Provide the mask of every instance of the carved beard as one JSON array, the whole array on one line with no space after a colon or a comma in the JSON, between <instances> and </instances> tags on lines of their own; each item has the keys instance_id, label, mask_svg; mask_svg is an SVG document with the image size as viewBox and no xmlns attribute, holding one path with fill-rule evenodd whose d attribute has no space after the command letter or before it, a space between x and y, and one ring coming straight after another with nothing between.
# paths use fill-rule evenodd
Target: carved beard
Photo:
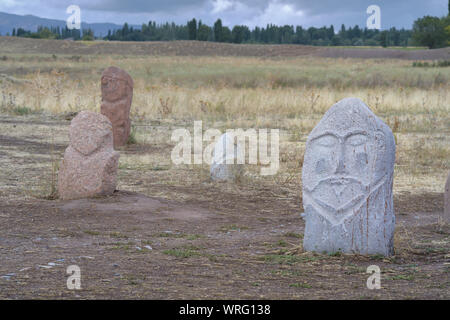
<instances>
[{"instance_id":1,"label":"carved beard","mask_svg":"<svg viewBox=\"0 0 450 320\"><path fill-rule=\"evenodd\" d=\"M128 100L128 94L124 94L118 97L116 97L112 94L110 94L106 91L103 91L102 96L102 101L110 104L114 104L123 102Z\"/></svg>"},{"instance_id":2,"label":"carved beard","mask_svg":"<svg viewBox=\"0 0 450 320\"><path fill-rule=\"evenodd\" d=\"M317 210L317 212L333 225L338 225L348 218L357 214L362 204L367 201L368 197L384 183L385 177L381 179L373 186L365 185L357 179L353 177L329 177L319 182L313 190L305 192L309 199L310 197Z\"/></svg>"}]
</instances>

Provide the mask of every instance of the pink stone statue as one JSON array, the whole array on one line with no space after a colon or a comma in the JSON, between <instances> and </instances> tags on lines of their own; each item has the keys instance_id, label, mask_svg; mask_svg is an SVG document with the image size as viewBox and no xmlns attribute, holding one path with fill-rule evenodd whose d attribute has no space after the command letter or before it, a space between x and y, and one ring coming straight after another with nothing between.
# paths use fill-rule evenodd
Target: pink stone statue
<instances>
[{"instance_id":1,"label":"pink stone statue","mask_svg":"<svg viewBox=\"0 0 450 320\"><path fill-rule=\"evenodd\" d=\"M115 191L119 157L119 153L114 150L113 141L112 125L108 118L100 114L88 111L82 111L72 121L69 129L70 145L66 150L60 167L58 179L58 189L59 197L64 200L86 198L100 196L110 195Z\"/></svg>"}]
</instances>

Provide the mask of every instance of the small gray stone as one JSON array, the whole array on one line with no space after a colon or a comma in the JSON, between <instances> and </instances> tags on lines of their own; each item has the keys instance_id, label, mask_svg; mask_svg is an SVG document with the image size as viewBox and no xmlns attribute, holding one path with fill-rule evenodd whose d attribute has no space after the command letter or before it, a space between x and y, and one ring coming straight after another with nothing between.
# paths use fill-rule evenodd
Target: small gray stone
<instances>
[{"instance_id":1,"label":"small gray stone","mask_svg":"<svg viewBox=\"0 0 450 320\"><path fill-rule=\"evenodd\" d=\"M381 254L387 256L393 254L393 241L395 222L393 203L393 175L395 156L395 142L391 129L373 113L360 99L348 98L340 101L331 107L307 138L302 175L304 216L306 222L303 246L306 251L329 252L327 253L339 252L365 254Z\"/></svg>"},{"instance_id":2,"label":"small gray stone","mask_svg":"<svg viewBox=\"0 0 450 320\"><path fill-rule=\"evenodd\" d=\"M239 147L234 140L233 136L227 133L221 135L214 148L212 161L210 169L211 178L215 181L228 181L232 182L237 180L243 171L243 164L236 163L237 161L238 153L240 152Z\"/></svg>"}]
</instances>

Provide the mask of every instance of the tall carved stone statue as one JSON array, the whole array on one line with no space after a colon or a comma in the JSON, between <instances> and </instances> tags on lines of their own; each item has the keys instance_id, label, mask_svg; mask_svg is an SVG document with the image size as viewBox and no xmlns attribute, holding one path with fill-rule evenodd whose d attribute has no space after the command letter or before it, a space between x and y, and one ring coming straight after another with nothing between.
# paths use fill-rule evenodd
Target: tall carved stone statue
<instances>
[{"instance_id":1,"label":"tall carved stone statue","mask_svg":"<svg viewBox=\"0 0 450 320\"><path fill-rule=\"evenodd\" d=\"M85 198L108 195L112 194L116 187L116 180L118 167L119 153L114 151L113 144L112 125L108 118L100 114L87 111L82 111L72 121L69 129L70 145L66 150L64 156L59 172L58 181L58 189L59 197L64 200Z\"/></svg>"},{"instance_id":2,"label":"tall carved stone statue","mask_svg":"<svg viewBox=\"0 0 450 320\"><path fill-rule=\"evenodd\" d=\"M395 141L391 129L371 111L360 99L348 98L340 101L330 108L308 137L306 147L302 174L304 217L306 223L303 246L306 251L328 252L329 253L338 252L366 254L381 254L387 256L393 254L393 242L395 223L393 203L393 176L395 157Z\"/></svg>"},{"instance_id":3,"label":"tall carved stone statue","mask_svg":"<svg viewBox=\"0 0 450 320\"><path fill-rule=\"evenodd\" d=\"M133 81L130 75L122 69L115 67L109 67L102 73L101 84L102 98L101 113L109 118L113 127L114 147L119 147L124 145L127 143L131 129L131 122L129 117L133 94Z\"/></svg>"}]
</instances>

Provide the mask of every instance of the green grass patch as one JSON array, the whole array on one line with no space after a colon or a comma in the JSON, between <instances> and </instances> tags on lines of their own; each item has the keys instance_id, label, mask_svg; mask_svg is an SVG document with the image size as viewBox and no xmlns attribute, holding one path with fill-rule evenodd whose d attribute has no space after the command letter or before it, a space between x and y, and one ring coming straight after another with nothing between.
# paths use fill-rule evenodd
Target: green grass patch
<instances>
[{"instance_id":1,"label":"green grass patch","mask_svg":"<svg viewBox=\"0 0 450 320\"><path fill-rule=\"evenodd\" d=\"M245 226L240 226L234 224L230 225L223 226L218 230L222 232L237 231L248 230L249 228Z\"/></svg>"},{"instance_id":2,"label":"green grass patch","mask_svg":"<svg viewBox=\"0 0 450 320\"><path fill-rule=\"evenodd\" d=\"M127 143L129 145L137 144L136 132L137 130L135 126L132 126L131 129L130 134L128 138Z\"/></svg>"},{"instance_id":3,"label":"green grass patch","mask_svg":"<svg viewBox=\"0 0 450 320\"><path fill-rule=\"evenodd\" d=\"M33 113L32 109L31 109L27 107L16 107L11 109L12 112L17 115L28 115Z\"/></svg>"},{"instance_id":4,"label":"green grass patch","mask_svg":"<svg viewBox=\"0 0 450 320\"><path fill-rule=\"evenodd\" d=\"M156 166L151 168L148 170L155 171L166 171L170 169L169 167L160 166Z\"/></svg>"},{"instance_id":5,"label":"green grass patch","mask_svg":"<svg viewBox=\"0 0 450 320\"><path fill-rule=\"evenodd\" d=\"M154 235L155 237L164 238L183 238L187 235L183 233L180 233L166 232L162 232Z\"/></svg>"},{"instance_id":6,"label":"green grass patch","mask_svg":"<svg viewBox=\"0 0 450 320\"><path fill-rule=\"evenodd\" d=\"M287 242L283 240L279 240L276 244L279 246L284 247L285 247L289 244Z\"/></svg>"},{"instance_id":7,"label":"green grass patch","mask_svg":"<svg viewBox=\"0 0 450 320\"><path fill-rule=\"evenodd\" d=\"M294 238L301 239L303 238L303 234L299 234L291 232L288 232L284 234L285 237L289 237Z\"/></svg>"},{"instance_id":8,"label":"green grass patch","mask_svg":"<svg viewBox=\"0 0 450 320\"><path fill-rule=\"evenodd\" d=\"M169 255L179 258L188 258L196 256L201 257L205 257L209 259L209 260L213 262L217 262L219 257L223 256L225 255L217 255L206 253L201 252L198 250L204 249L191 245L185 245L181 247L164 250L163 253Z\"/></svg>"},{"instance_id":9,"label":"green grass patch","mask_svg":"<svg viewBox=\"0 0 450 320\"><path fill-rule=\"evenodd\" d=\"M288 287L299 288L312 288L312 286L306 283L293 283L288 285L290 286Z\"/></svg>"},{"instance_id":10,"label":"green grass patch","mask_svg":"<svg viewBox=\"0 0 450 320\"><path fill-rule=\"evenodd\" d=\"M187 240L195 240L206 237L204 235L196 234L194 234L176 233L162 232L161 233L155 234L154 237L165 238L183 238Z\"/></svg>"},{"instance_id":11,"label":"green grass patch","mask_svg":"<svg viewBox=\"0 0 450 320\"><path fill-rule=\"evenodd\" d=\"M127 244L118 244L111 247L111 250L120 250L129 251L131 249L131 245Z\"/></svg>"},{"instance_id":12,"label":"green grass patch","mask_svg":"<svg viewBox=\"0 0 450 320\"><path fill-rule=\"evenodd\" d=\"M412 63L412 67L421 67L425 68L442 67L449 67L450 65L450 60L442 60L438 61L435 61L431 63L429 62L424 62L416 61Z\"/></svg>"},{"instance_id":13,"label":"green grass patch","mask_svg":"<svg viewBox=\"0 0 450 320\"><path fill-rule=\"evenodd\" d=\"M179 258L187 258L200 255L198 254L200 253L196 250L180 248L175 248L177 249L172 249L164 250L163 253L169 255Z\"/></svg>"},{"instance_id":14,"label":"green grass patch","mask_svg":"<svg viewBox=\"0 0 450 320\"><path fill-rule=\"evenodd\" d=\"M341 257L342 255L343 254L339 251L336 252L327 254L330 256L333 257Z\"/></svg>"},{"instance_id":15,"label":"green grass patch","mask_svg":"<svg viewBox=\"0 0 450 320\"><path fill-rule=\"evenodd\" d=\"M206 237L204 235L196 234L187 234L185 237L186 240L195 240L199 239L204 238Z\"/></svg>"},{"instance_id":16,"label":"green grass patch","mask_svg":"<svg viewBox=\"0 0 450 320\"><path fill-rule=\"evenodd\" d=\"M112 238L119 238L126 239L130 238L128 236L118 232L113 232L108 235Z\"/></svg>"},{"instance_id":17,"label":"green grass patch","mask_svg":"<svg viewBox=\"0 0 450 320\"><path fill-rule=\"evenodd\" d=\"M85 230L84 233L89 235L96 236L100 235L101 233L97 231L87 230Z\"/></svg>"},{"instance_id":18,"label":"green grass patch","mask_svg":"<svg viewBox=\"0 0 450 320\"><path fill-rule=\"evenodd\" d=\"M258 259L269 263L280 264L286 264L291 265L296 263L307 262L316 261L320 259L320 257L303 257L291 255L284 255L270 254L268 255L264 255Z\"/></svg>"},{"instance_id":19,"label":"green grass patch","mask_svg":"<svg viewBox=\"0 0 450 320\"><path fill-rule=\"evenodd\" d=\"M380 254L376 254L374 255L370 255L369 258L371 260L381 260L385 259L385 256L384 256Z\"/></svg>"},{"instance_id":20,"label":"green grass patch","mask_svg":"<svg viewBox=\"0 0 450 320\"><path fill-rule=\"evenodd\" d=\"M387 278L390 280L405 280L410 281L414 280L414 275L410 274L412 275L398 275L391 277Z\"/></svg>"}]
</instances>

